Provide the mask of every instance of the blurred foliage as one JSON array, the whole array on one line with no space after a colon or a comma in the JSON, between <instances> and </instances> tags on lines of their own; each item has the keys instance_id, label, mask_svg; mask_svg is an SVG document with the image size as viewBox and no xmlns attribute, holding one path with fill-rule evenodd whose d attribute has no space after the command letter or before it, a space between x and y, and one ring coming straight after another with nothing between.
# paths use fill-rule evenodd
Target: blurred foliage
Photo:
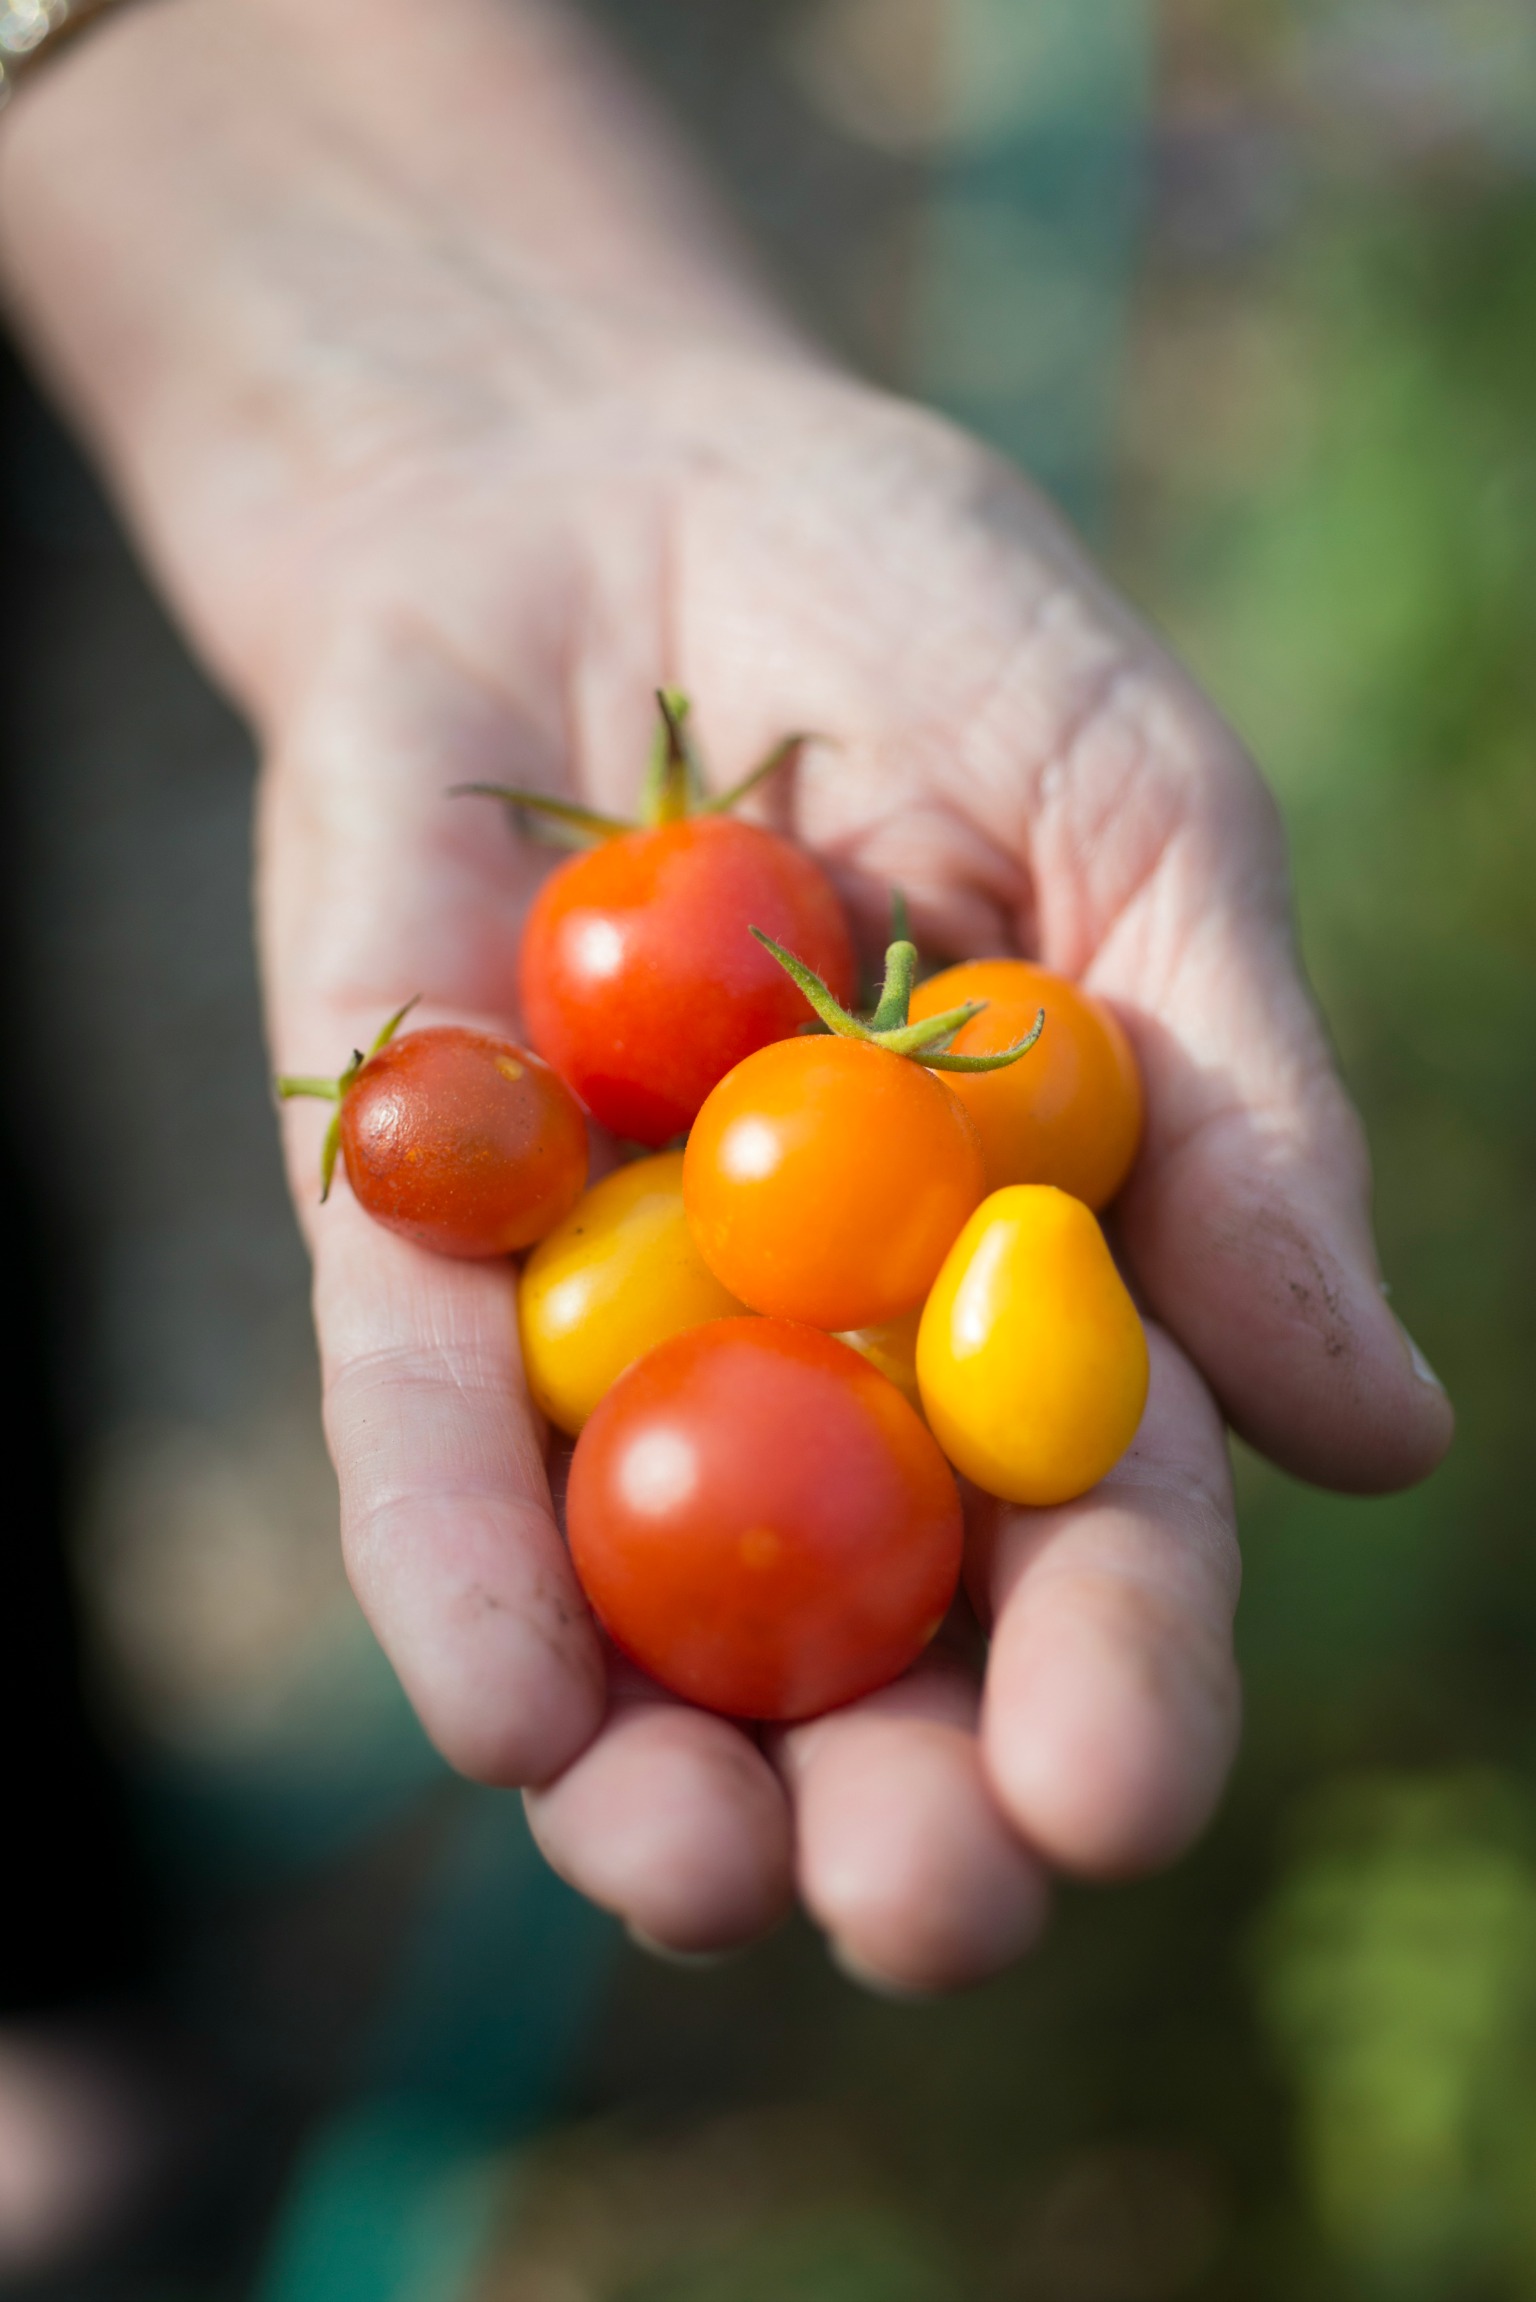
<instances>
[{"instance_id":1,"label":"blurred foliage","mask_svg":"<svg viewBox=\"0 0 1536 2302\"><path fill-rule=\"evenodd\" d=\"M1323 2231L1364 2292L1395 2297L1441 2296L1502 2271L1510 2291L1526 2291L1536 2270L1536 1846L1525 1801L1496 1775L1344 1780L1326 1787L1299 1814L1290 1866L1255 1936L1260 2009L1296 2084L1303 2156Z\"/></svg>"},{"instance_id":2,"label":"blurred foliage","mask_svg":"<svg viewBox=\"0 0 1536 2302\"><path fill-rule=\"evenodd\" d=\"M1164 248L1145 286L1145 403L1132 409L1125 561L1132 581L1251 742L1280 796L1293 841L1302 947L1374 1143L1382 1251L1397 1305L1458 1398L1461 1434L1451 1462L1417 1494L1365 1505L1306 1493L1251 1460L1240 1465L1249 1580L1240 1633L1253 1711L1237 1806L1256 1828L1288 1797L1299 1813L1254 1937L1258 2006L1293 2092L1301 2213L1279 2288L1421 2299L1536 2294L1536 1887L1531 1689L1536 1678L1536 1590L1525 1447L1536 1348L1536 517L1536 44L1521 11L1432 6L1359 5L1267 11L1269 41L1249 42L1226 95L1236 151L1284 183L1252 241L1198 265Z\"/></svg>"},{"instance_id":3,"label":"blurred foliage","mask_svg":"<svg viewBox=\"0 0 1536 2302\"><path fill-rule=\"evenodd\" d=\"M708 2302L792 2293L822 2302L1328 2302L1536 2302L1536 1565L1528 1471L1536 1371L1536 45L1528 0L1166 0L1152 206L1128 370L1113 565L1241 727L1279 794L1293 838L1302 946L1375 1148L1381 1242L1396 1305L1458 1399L1462 1431L1451 1462L1421 1491L1376 1503L1320 1496L1240 1460L1248 1584L1239 1628L1252 1709L1243 1766L1212 1840L1170 1878L1110 1894L1070 1893L1034 1965L959 2004L895 2010L847 1992L804 1931L711 1976L631 1969L589 2083L593 2101L638 2105L527 2168L518 2239L486 2286L494 2302Z\"/></svg>"}]
</instances>

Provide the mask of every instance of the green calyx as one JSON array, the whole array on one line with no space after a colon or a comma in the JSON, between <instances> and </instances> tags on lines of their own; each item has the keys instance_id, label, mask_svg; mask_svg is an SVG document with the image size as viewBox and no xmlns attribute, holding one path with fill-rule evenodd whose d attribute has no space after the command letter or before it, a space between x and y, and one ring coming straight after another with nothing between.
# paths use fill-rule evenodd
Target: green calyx
<instances>
[{"instance_id":1,"label":"green calyx","mask_svg":"<svg viewBox=\"0 0 1536 2302\"><path fill-rule=\"evenodd\" d=\"M689 700L679 690L663 688L656 691L659 721L642 789L639 815L633 822L531 791L484 782L453 786L450 796L477 795L497 798L512 810L519 827L551 844L577 849L596 846L639 829L653 829L690 818L728 813L750 792L793 758L808 738L798 733L785 737L737 784L720 794L708 794L699 757L688 730Z\"/></svg>"},{"instance_id":2,"label":"green calyx","mask_svg":"<svg viewBox=\"0 0 1536 2302\"><path fill-rule=\"evenodd\" d=\"M884 980L878 1001L867 1022L844 1009L819 976L757 927L749 931L792 977L829 1033L868 1043L921 1063L925 1068L958 1073L984 1073L1011 1066L1033 1047L1045 1024L1043 1008L1028 1033L1008 1048L988 1055L957 1055L948 1051L954 1036L986 1006L986 1001L970 1001L913 1024L908 1019L918 960L916 946L902 933L887 948ZM898 926L904 925L904 906L898 906Z\"/></svg>"},{"instance_id":3,"label":"green calyx","mask_svg":"<svg viewBox=\"0 0 1536 2302\"><path fill-rule=\"evenodd\" d=\"M273 1083L280 1099L311 1098L330 1101L337 1107L324 1139L321 1161L321 1204L328 1200L340 1145L341 1103L366 1061L383 1049L392 1039L404 1019L418 1003L419 993L394 1012L383 1025L366 1052L355 1049L346 1068L335 1078L280 1074Z\"/></svg>"}]
</instances>

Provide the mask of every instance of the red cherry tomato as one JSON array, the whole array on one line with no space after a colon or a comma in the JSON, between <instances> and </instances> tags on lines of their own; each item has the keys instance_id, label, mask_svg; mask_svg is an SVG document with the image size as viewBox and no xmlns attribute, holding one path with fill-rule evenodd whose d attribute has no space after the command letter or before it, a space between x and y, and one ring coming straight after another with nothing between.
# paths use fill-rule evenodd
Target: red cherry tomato
<instances>
[{"instance_id":1,"label":"red cherry tomato","mask_svg":"<svg viewBox=\"0 0 1536 2302\"><path fill-rule=\"evenodd\" d=\"M443 1254L485 1258L514 1251L544 1236L573 1208L586 1182L588 1148L584 1118L568 1088L544 1062L512 1042L469 1028L446 1026L420 1030L393 1040L371 1055L344 1088L340 1109L340 1150L352 1192L367 1212L385 1226Z\"/></svg>"},{"instance_id":2,"label":"red cherry tomato","mask_svg":"<svg viewBox=\"0 0 1536 2302\"><path fill-rule=\"evenodd\" d=\"M772 1720L811 1716L883 1685L911 1664L939 1627L955 1590L961 1555L961 1512L954 1478L928 1431L896 1388L848 1346L811 1328L771 1319L720 1320L667 1341L629 1370L598 1404L576 1444L567 1494L571 1554L593 1608L617 1644L656 1679L690 1701L731 1715Z\"/></svg>"},{"instance_id":3,"label":"red cherry tomato","mask_svg":"<svg viewBox=\"0 0 1536 2302\"><path fill-rule=\"evenodd\" d=\"M630 1141L659 1146L687 1128L714 1084L753 1050L794 1033L806 1018L805 1001L779 965L747 932L755 924L802 958L844 999L853 997L855 964L848 927L832 884L811 858L774 833L726 816L698 816L613 838L561 865L542 886L529 914L521 951L521 1001L532 1042L577 1091L599 1122Z\"/></svg>"}]
</instances>

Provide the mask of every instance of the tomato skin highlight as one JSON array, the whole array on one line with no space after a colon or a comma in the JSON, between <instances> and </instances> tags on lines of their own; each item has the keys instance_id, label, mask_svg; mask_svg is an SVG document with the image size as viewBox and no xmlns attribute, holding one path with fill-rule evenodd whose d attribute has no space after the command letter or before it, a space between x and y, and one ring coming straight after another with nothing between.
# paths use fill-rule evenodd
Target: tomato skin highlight
<instances>
[{"instance_id":1,"label":"tomato skin highlight","mask_svg":"<svg viewBox=\"0 0 1536 2302\"><path fill-rule=\"evenodd\" d=\"M938 1629L955 1591L961 1556L961 1509L954 1479L928 1432L896 1389L848 1347L812 1329L777 1320L744 1319L704 1325L663 1345L627 1372L593 1411L573 1454L567 1504L571 1551L578 1575L599 1619L622 1650L677 1695L728 1715L767 1720L809 1717L875 1689L908 1668Z\"/></svg>"},{"instance_id":2,"label":"tomato skin highlight","mask_svg":"<svg viewBox=\"0 0 1536 2302\"><path fill-rule=\"evenodd\" d=\"M915 1357L921 1310L920 1305L892 1321L838 1332L838 1338L857 1351L893 1383L919 1415L924 1412L917 1380Z\"/></svg>"},{"instance_id":3,"label":"tomato skin highlight","mask_svg":"<svg viewBox=\"0 0 1536 2302\"><path fill-rule=\"evenodd\" d=\"M668 1152L632 1162L600 1180L532 1253L519 1282L519 1320L525 1371L533 1399L550 1421L572 1436L580 1431L598 1401L631 1364L669 1338L715 1318L742 1316L744 1307L719 1284L698 1253L683 1210L681 1152Z\"/></svg>"},{"instance_id":4,"label":"tomato skin highlight","mask_svg":"<svg viewBox=\"0 0 1536 2302\"><path fill-rule=\"evenodd\" d=\"M1050 1507L1085 1493L1112 1469L1134 1438L1147 1399L1149 1365L1145 1332L1093 1213L1079 1199L1052 1186L1012 1186L988 1196L957 1239L924 1308L917 1343L917 1375L929 1425L949 1460L982 1490L1017 1504Z\"/></svg>"},{"instance_id":5,"label":"tomato skin highlight","mask_svg":"<svg viewBox=\"0 0 1536 2302\"><path fill-rule=\"evenodd\" d=\"M527 1246L553 1228L575 1204L585 1183L589 1155L585 1120L567 1086L540 1058L508 1040L461 1026L442 1026L411 1032L390 1042L367 1060L345 1089L340 1106L340 1152L353 1194L365 1211L384 1226L437 1252L466 1259L503 1255Z\"/></svg>"},{"instance_id":6,"label":"tomato skin highlight","mask_svg":"<svg viewBox=\"0 0 1536 2302\"><path fill-rule=\"evenodd\" d=\"M659 1147L687 1128L717 1081L755 1049L793 1034L805 1020L804 998L747 929L754 924L795 952L843 997L853 997L856 959L837 893L815 860L769 830L725 816L700 816L617 837L562 864L542 886L529 912L520 955L521 1007L534 1044L572 1086L598 1121L624 1139Z\"/></svg>"},{"instance_id":7,"label":"tomato skin highlight","mask_svg":"<svg viewBox=\"0 0 1536 2302\"><path fill-rule=\"evenodd\" d=\"M1109 1007L1067 978L1032 963L1007 958L967 962L945 970L918 987L911 1004L911 1020L920 1021L975 998L989 1003L952 1041L952 1053L974 1055L998 1052L1025 1034L1042 1008L1047 1019L1040 1041L1014 1066L987 1074L950 1074L947 1081L975 1121L982 1140L988 1192L1020 1183L1053 1184L1098 1210L1115 1197L1129 1175L1142 1135L1143 1100L1139 1069L1123 1028Z\"/></svg>"},{"instance_id":8,"label":"tomato skin highlight","mask_svg":"<svg viewBox=\"0 0 1536 2302\"><path fill-rule=\"evenodd\" d=\"M758 1312L836 1331L876 1326L896 1319L922 1301L956 1235L984 1193L983 1162L975 1126L941 1078L904 1057L860 1041L829 1035L788 1040L759 1050L719 1083L699 1114L685 1152L684 1187L688 1217L703 1257L723 1285Z\"/></svg>"}]
</instances>

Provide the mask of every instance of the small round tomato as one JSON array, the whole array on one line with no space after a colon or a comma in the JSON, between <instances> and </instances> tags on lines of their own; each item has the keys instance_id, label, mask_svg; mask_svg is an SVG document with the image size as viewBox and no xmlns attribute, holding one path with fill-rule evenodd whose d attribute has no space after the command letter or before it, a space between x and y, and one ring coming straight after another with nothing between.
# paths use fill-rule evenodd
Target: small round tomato
<instances>
[{"instance_id":1,"label":"small round tomato","mask_svg":"<svg viewBox=\"0 0 1536 2302\"><path fill-rule=\"evenodd\" d=\"M838 1338L856 1350L893 1383L918 1413L923 1412L916 1372L916 1343L921 1314L919 1306L897 1319L876 1325L841 1331Z\"/></svg>"},{"instance_id":2,"label":"small round tomato","mask_svg":"<svg viewBox=\"0 0 1536 2302\"><path fill-rule=\"evenodd\" d=\"M338 1124L341 1155L354 1196L375 1221L440 1253L471 1258L508 1254L542 1237L572 1209L586 1181L588 1150L585 1121L566 1085L537 1057L508 1040L465 1027L445 1026L410 1032L379 1047L341 1087Z\"/></svg>"},{"instance_id":3,"label":"small round tomato","mask_svg":"<svg viewBox=\"0 0 1536 2302\"><path fill-rule=\"evenodd\" d=\"M627 1140L658 1146L686 1129L716 1082L754 1050L794 1033L805 1017L804 1001L776 961L747 931L754 923L797 953L844 997L852 997L855 966L850 934L837 895L819 865L788 841L761 827L720 815L700 815L612 838L561 865L543 885L529 913L521 948L520 981L523 1014L533 1042L574 1088L600 1123Z\"/></svg>"},{"instance_id":4,"label":"small round tomato","mask_svg":"<svg viewBox=\"0 0 1536 2302\"><path fill-rule=\"evenodd\" d=\"M743 1306L721 1286L701 1259L682 1208L682 1153L673 1151L632 1162L599 1181L534 1251L524 1268L519 1287L519 1318L525 1371L533 1398L554 1425L572 1435L580 1431L598 1401L629 1366L667 1339L711 1320L742 1315Z\"/></svg>"},{"instance_id":5,"label":"small round tomato","mask_svg":"<svg viewBox=\"0 0 1536 2302\"><path fill-rule=\"evenodd\" d=\"M949 1082L974 1119L982 1140L988 1191L1019 1183L1052 1183L1098 1210L1119 1192L1134 1160L1141 1132L1142 1096L1138 1068L1126 1034L1110 1009L1068 979L1027 961L994 958L956 965L922 984L911 1001L912 1019L921 1020L970 1000L987 1001L986 1009L958 1032L949 1051L960 1056L991 1053L1015 1042L1043 1008L1046 1020L1041 1038L1024 1063L984 1074L954 1074Z\"/></svg>"},{"instance_id":6,"label":"small round tomato","mask_svg":"<svg viewBox=\"0 0 1536 2302\"><path fill-rule=\"evenodd\" d=\"M950 1461L984 1491L1016 1503L1043 1506L1067 1501L1094 1486L1126 1451L1140 1422L1149 1383L1145 1333L1094 1215L1079 1199L1051 1186L1014 1186L994 1193L980 1205L955 1242L921 1315L916 1370L930 1428Z\"/></svg>"},{"instance_id":7,"label":"small round tomato","mask_svg":"<svg viewBox=\"0 0 1536 2302\"><path fill-rule=\"evenodd\" d=\"M700 1112L685 1152L684 1187L688 1219L705 1260L722 1284L757 1311L837 1331L892 1321L921 1302L985 1184L976 1128L945 1083L918 1062L866 1041L829 1035L781 1041L747 1058L716 1087Z\"/></svg>"},{"instance_id":8,"label":"small round tomato","mask_svg":"<svg viewBox=\"0 0 1536 2302\"><path fill-rule=\"evenodd\" d=\"M663 1345L628 1371L597 1406L575 1446L568 1492L569 1537L576 1570L597 1615L617 1644L649 1673L687 1700L739 1717L786 1720L817 1714L883 1685L913 1662L940 1625L955 1590L961 1555L961 1514L955 1481L928 1432L894 1387L846 1345L813 1330L777 1320L741 1319L704 1325Z\"/></svg>"}]
</instances>

